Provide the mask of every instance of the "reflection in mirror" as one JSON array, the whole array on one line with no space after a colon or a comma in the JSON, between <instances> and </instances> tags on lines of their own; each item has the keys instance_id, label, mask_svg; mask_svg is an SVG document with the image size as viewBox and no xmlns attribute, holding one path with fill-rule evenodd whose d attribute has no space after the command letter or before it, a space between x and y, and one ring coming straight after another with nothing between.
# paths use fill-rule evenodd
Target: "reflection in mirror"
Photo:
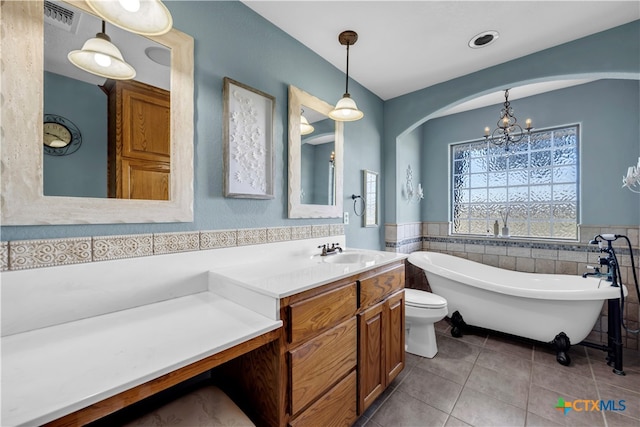
<instances>
[{"instance_id":1,"label":"reflection in mirror","mask_svg":"<svg viewBox=\"0 0 640 427\"><path fill-rule=\"evenodd\" d=\"M301 204L335 205L335 122L321 113L314 110L307 106L302 106L305 111L304 116L313 128L313 132L302 136L301 157Z\"/></svg>"},{"instance_id":2,"label":"reflection in mirror","mask_svg":"<svg viewBox=\"0 0 640 427\"><path fill-rule=\"evenodd\" d=\"M333 106L293 86L289 87L289 218L321 218L342 217L342 210L343 124L327 118ZM301 111L314 130L303 138L301 134Z\"/></svg>"},{"instance_id":3,"label":"reflection in mirror","mask_svg":"<svg viewBox=\"0 0 640 427\"><path fill-rule=\"evenodd\" d=\"M2 55L2 81L12 83L1 87L3 102L1 120L2 130L0 196L2 200L1 220L3 225L88 224L168 222L193 222L193 37L174 29L161 36L149 37L155 42L170 49L170 72L171 108L168 112L170 139L170 173L168 177L168 200L131 200L91 197L49 196L44 194L43 181L44 133L43 129L44 39L43 1L35 0L24 2L0 2L3 32ZM85 2L73 1L72 5L85 12L90 11ZM63 101L74 104L76 95L67 93ZM76 172L74 179L83 180L86 176ZM83 134L83 145L89 143Z\"/></svg>"},{"instance_id":4,"label":"reflection in mirror","mask_svg":"<svg viewBox=\"0 0 640 427\"><path fill-rule=\"evenodd\" d=\"M374 227L378 226L378 173L367 170L363 170L363 192L365 200L365 206L363 220L363 227Z\"/></svg>"},{"instance_id":5,"label":"reflection in mirror","mask_svg":"<svg viewBox=\"0 0 640 427\"><path fill-rule=\"evenodd\" d=\"M44 9L44 107L45 119L53 115L58 120L73 123L80 132L81 148L74 151L45 148L43 163L43 183L45 196L108 197L135 199L169 200L170 153L169 124L170 110L171 50L162 44L107 23L105 32L124 57L136 70L135 81L121 81L109 80L76 67L66 57L71 50L80 49L86 41L101 31L101 19L60 0L47 0Z\"/></svg>"}]
</instances>

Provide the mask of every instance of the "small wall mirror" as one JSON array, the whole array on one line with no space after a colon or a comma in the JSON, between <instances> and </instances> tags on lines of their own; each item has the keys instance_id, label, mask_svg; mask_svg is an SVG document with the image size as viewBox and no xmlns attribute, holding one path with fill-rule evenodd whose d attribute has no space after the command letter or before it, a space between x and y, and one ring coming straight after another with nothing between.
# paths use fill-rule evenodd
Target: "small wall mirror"
<instances>
[{"instance_id":1,"label":"small wall mirror","mask_svg":"<svg viewBox=\"0 0 640 427\"><path fill-rule=\"evenodd\" d=\"M148 38L170 50L170 77L171 107L168 116L170 132L170 160L168 184L168 200L141 200L87 197L73 197L69 195L45 195L43 181L43 136L44 51L47 47L44 38L44 24L44 1L37 0L25 2L2 2L3 52L2 82L12 82L2 86L3 107L2 122L2 168L1 173L2 225L121 223L168 222L193 222L193 37L174 29L161 36ZM93 14L84 2L72 1L58 4L70 4L84 13ZM77 172L77 179L83 179L83 172ZM74 102L75 96L68 95L69 102Z\"/></svg>"},{"instance_id":2,"label":"small wall mirror","mask_svg":"<svg viewBox=\"0 0 640 427\"><path fill-rule=\"evenodd\" d=\"M378 227L378 173L367 170L363 170L363 193L365 200L365 206L363 218L363 227Z\"/></svg>"},{"instance_id":3,"label":"small wall mirror","mask_svg":"<svg viewBox=\"0 0 640 427\"><path fill-rule=\"evenodd\" d=\"M341 217L343 208L342 192L343 172L343 124L329 119L328 114L332 109L331 105L293 86L289 86L289 218L322 218Z\"/></svg>"}]
</instances>

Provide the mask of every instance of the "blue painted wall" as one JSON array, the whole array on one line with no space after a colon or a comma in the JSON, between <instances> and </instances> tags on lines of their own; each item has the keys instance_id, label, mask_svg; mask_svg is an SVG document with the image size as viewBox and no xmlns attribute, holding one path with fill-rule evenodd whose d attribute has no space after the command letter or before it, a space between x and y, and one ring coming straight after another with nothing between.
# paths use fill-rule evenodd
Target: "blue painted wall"
<instances>
[{"instance_id":1,"label":"blue painted wall","mask_svg":"<svg viewBox=\"0 0 640 427\"><path fill-rule=\"evenodd\" d=\"M628 190L621 188L622 176L626 174L627 168L636 164L640 153L640 82L636 80L600 80L594 82L520 99L510 102L519 121L531 117L537 129L580 124L580 223L588 225L640 225L640 197ZM482 137L484 126L494 127L499 115L501 104L427 121L422 127L422 144L420 148L423 167L422 179L426 189L421 215L423 221L448 221L448 182L449 174L447 158L450 143L474 140Z\"/></svg>"},{"instance_id":2,"label":"blue painted wall","mask_svg":"<svg viewBox=\"0 0 640 427\"><path fill-rule=\"evenodd\" d=\"M397 181L399 174L390 172L400 167L397 150L402 145L407 134L430 118L434 114L444 109L488 93L523 84L567 78L617 78L638 79L640 75L640 21L635 21L624 25L539 52L386 101L384 107L384 167L387 173L384 183L387 196L384 200L385 221L392 223L403 217L398 213L402 205L400 190L403 183ZM431 157L433 162L444 161L445 157ZM612 104L608 108L616 108L616 104ZM619 168L629 166L620 164Z\"/></svg>"},{"instance_id":3,"label":"blue painted wall","mask_svg":"<svg viewBox=\"0 0 640 427\"><path fill-rule=\"evenodd\" d=\"M166 1L176 28L194 37L195 45L194 75L195 79L194 222L169 224L137 224L1 227L2 240L10 240L120 234L244 228L331 223L341 223L342 219L288 219L287 161L288 85L293 85L331 104L342 98L345 74L238 1ZM222 85L226 76L276 97L275 132L275 200L232 199L223 197ZM351 210L350 193L360 193L363 168L381 172L383 101L354 81L349 84L351 94L365 114L364 120L344 125L345 155L344 182L345 210ZM345 227L348 245L380 250L384 245L382 228L361 228L359 221ZM337 35L329 28L326 35L327 43L335 43L335 49L346 54L346 50L336 40ZM350 66L358 68L353 60Z\"/></svg>"},{"instance_id":4,"label":"blue painted wall","mask_svg":"<svg viewBox=\"0 0 640 427\"><path fill-rule=\"evenodd\" d=\"M411 169L413 191L416 192L420 183L424 184L421 177L422 173L422 160L419 154L422 146L422 129L419 127L406 134L401 144L397 146L398 158L396 176L398 180L398 185L400 189L400 196L397 209L398 215L398 223L421 222L421 207L425 201L419 203L409 200L407 192L407 170L410 165ZM424 190L428 190L428 186Z\"/></svg>"},{"instance_id":5,"label":"blue painted wall","mask_svg":"<svg viewBox=\"0 0 640 427\"><path fill-rule=\"evenodd\" d=\"M68 156L56 156L44 155L43 161L44 169L43 175L44 195L51 196L107 197L107 95L97 86L52 73L44 72L44 113L62 116L74 123L80 130L82 137L82 144L78 150Z\"/></svg>"},{"instance_id":6,"label":"blue painted wall","mask_svg":"<svg viewBox=\"0 0 640 427\"><path fill-rule=\"evenodd\" d=\"M195 118L194 223L1 227L2 240L11 240L102 235L298 225L342 222L338 219L287 219L287 86L292 84L332 104L343 95L344 73L322 59L307 48L237 1L166 1L176 28L193 36L195 41ZM637 76L640 71L640 22L636 22L620 27L384 102L356 82L349 82L350 93L366 116L362 120L345 124L344 208L353 215L353 202L349 196L362 193L362 168L380 173L380 224L398 222L397 210L403 208L398 180L407 165L396 166L397 146L404 136L427 120L430 114L450 105L517 83L594 73ZM275 132L276 171L275 176L275 200L228 199L223 197L222 122L222 80L225 75L276 97ZM384 227L364 228L358 219L345 227L348 246L382 249L384 245ZM337 51L345 49L335 41L336 33L326 32L327 43L335 43ZM354 70L359 66L354 59L350 65Z\"/></svg>"}]
</instances>

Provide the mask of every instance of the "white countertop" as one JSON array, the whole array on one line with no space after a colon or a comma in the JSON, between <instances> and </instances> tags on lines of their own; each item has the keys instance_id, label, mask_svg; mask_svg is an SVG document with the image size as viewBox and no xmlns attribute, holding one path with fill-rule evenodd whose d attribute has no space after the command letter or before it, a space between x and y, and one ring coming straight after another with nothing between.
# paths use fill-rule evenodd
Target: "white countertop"
<instances>
[{"instance_id":1,"label":"white countertop","mask_svg":"<svg viewBox=\"0 0 640 427\"><path fill-rule=\"evenodd\" d=\"M282 326L282 322L265 317L211 292L203 292L183 297L13 335L2 337L2 426L43 424L219 352Z\"/></svg>"},{"instance_id":2,"label":"white countertop","mask_svg":"<svg viewBox=\"0 0 640 427\"><path fill-rule=\"evenodd\" d=\"M246 288L263 295L277 299L285 297L357 274L367 270L405 259L409 255L398 253L359 249L345 248L344 252L323 257L319 255L292 257L247 263L240 266L221 267L210 271L210 290L215 291L216 282L225 282L229 284ZM348 254L362 254L364 259L370 259L366 262L344 263L333 263L337 258Z\"/></svg>"}]
</instances>

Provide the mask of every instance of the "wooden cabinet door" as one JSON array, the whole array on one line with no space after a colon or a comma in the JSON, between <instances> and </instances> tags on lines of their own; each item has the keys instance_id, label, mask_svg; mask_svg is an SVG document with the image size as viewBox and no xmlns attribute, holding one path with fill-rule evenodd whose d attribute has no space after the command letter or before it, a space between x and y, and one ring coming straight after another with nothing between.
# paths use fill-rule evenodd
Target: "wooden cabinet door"
<instances>
[{"instance_id":1,"label":"wooden cabinet door","mask_svg":"<svg viewBox=\"0 0 640 427\"><path fill-rule=\"evenodd\" d=\"M360 307L365 308L381 301L394 292L404 287L405 277L405 271L404 264L400 264L379 273L371 277L361 280L360 293Z\"/></svg>"},{"instance_id":2,"label":"wooden cabinet door","mask_svg":"<svg viewBox=\"0 0 640 427\"><path fill-rule=\"evenodd\" d=\"M161 200L170 200L170 185L171 146L170 139L170 92L140 82L107 80L104 89L108 95L108 197L128 199Z\"/></svg>"},{"instance_id":3,"label":"wooden cabinet door","mask_svg":"<svg viewBox=\"0 0 640 427\"><path fill-rule=\"evenodd\" d=\"M290 369L289 378L291 386L290 401L290 414L295 415L320 396L330 387L357 366L357 327L356 318L353 317L299 346L289 352Z\"/></svg>"},{"instance_id":4,"label":"wooden cabinet door","mask_svg":"<svg viewBox=\"0 0 640 427\"><path fill-rule=\"evenodd\" d=\"M385 303L382 302L368 309L359 315L359 329L360 333L359 344L359 358L358 362L359 376L359 396L358 413L362 414L384 390L386 385L385 345L386 338L385 317Z\"/></svg>"},{"instance_id":5,"label":"wooden cabinet door","mask_svg":"<svg viewBox=\"0 0 640 427\"><path fill-rule=\"evenodd\" d=\"M385 309L388 314L387 319L386 368L386 384L389 385L404 368L405 364L405 317L404 290L396 293L387 299L385 303Z\"/></svg>"},{"instance_id":6,"label":"wooden cabinet door","mask_svg":"<svg viewBox=\"0 0 640 427\"><path fill-rule=\"evenodd\" d=\"M347 285L308 299L292 304L288 308L288 313L289 319L287 331L289 342L295 344L301 342L326 330L354 316L357 310L357 284L354 282Z\"/></svg>"},{"instance_id":7,"label":"wooden cabinet door","mask_svg":"<svg viewBox=\"0 0 640 427\"><path fill-rule=\"evenodd\" d=\"M146 200L169 200L170 172L168 164L151 162L144 160L127 159L123 158L121 162L122 168L122 175L121 186L122 192L119 197L122 198Z\"/></svg>"},{"instance_id":8,"label":"wooden cabinet door","mask_svg":"<svg viewBox=\"0 0 640 427\"><path fill-rule=\"evenodd\" d=\"M337 427L350 426L356 421L357 417L356 411L357 407L356 397L357 393L356 371L354 369L347 377L342 380L297 417L288 423L292 427Z\"/></svg>"}]
</instances>

